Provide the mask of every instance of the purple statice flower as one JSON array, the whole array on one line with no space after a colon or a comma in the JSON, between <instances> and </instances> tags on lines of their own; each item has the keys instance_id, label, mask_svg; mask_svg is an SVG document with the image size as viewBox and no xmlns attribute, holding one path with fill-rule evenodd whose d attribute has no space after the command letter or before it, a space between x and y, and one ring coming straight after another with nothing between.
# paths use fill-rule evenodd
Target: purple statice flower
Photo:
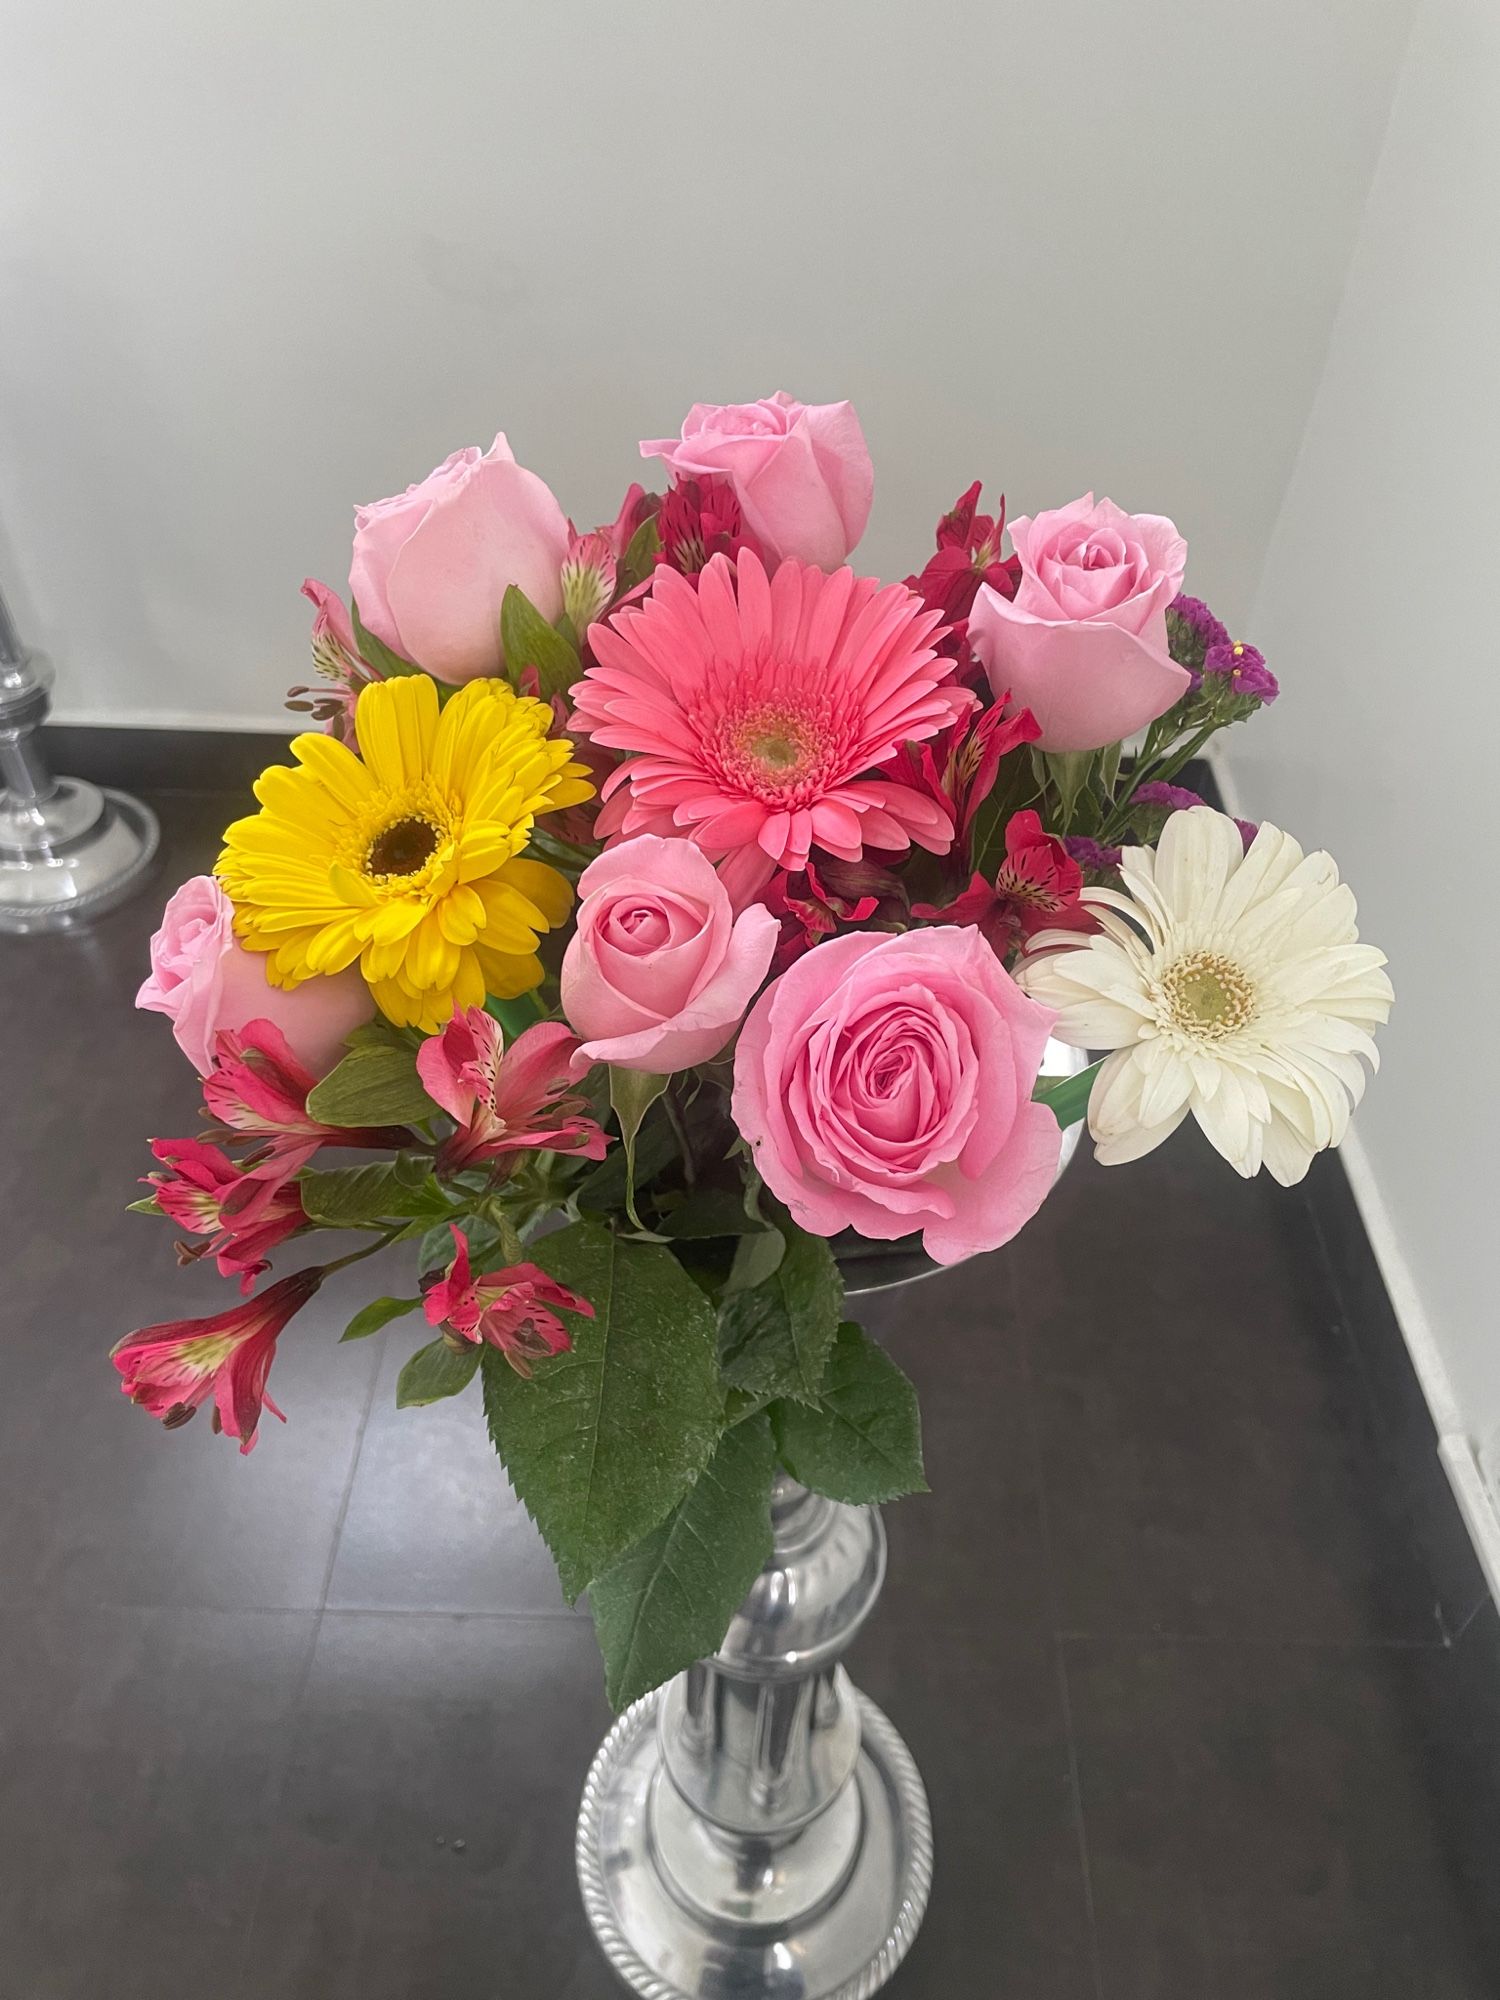
<instances>
[{"instance_id":1,"label":"purple statice flower","mask_svg":"<svg viewBox=\"0 0 1500 2000\"><path fill-rule=\"evenodd\" d=\"M1166 618L1170 656L1189 671L1193 690L1199 685L1206 654L1213 646L1230 643L1227 629L1201 600L1181 593L1167 609Z\"/></svg>"},{"instance_id":2,"label":"purple statice flower","mask_svg":"<svg viewBox=\"0 0 1500 2000\"><path fill-rule=\"evenodd\" d=\"M1234 822L1241 836L1244 849L1247 853L1250 846L1259 831L1259 824L1237 817Z\"/></svg>"},{"instance_id":3,"label":"purple statice flower","mask_svg":"<svg viewBox=\"0 0 1500 2000\"><path fill-rule=\"evenodd\" d=\"M1256 707L1267 706L1277 698L1279 686L1258 649L1242 642L1230 642L1226 640L1209 646L1204 658L1203 673L1221 679L1233 696L1248 700Z\"/></svg>"},{"instance_id":4,"label":"purple statice flower","mask_svg":"<svg viewBox=\"0 0 1500 2000\"><path fill-rule=\"evenodd\" d=\"M1144 784L1133 796L1132 805L1164 808L1168 811L1182 810L1207 803L1202 797L1189 789L1161 781Z\"/></svg>"},{"instance_id":5,"label":"purple statice flower","mask_svg":"<svg viewBox=\"0 0 1500 2000\"><path fill-rule=\"evenodd\" d=\"M1114 846L1103 846L1087 835L1064 836L1063 844L1069 856L1084 870L1091 873L1108 873L1118 869L1121 858L1121 848Z\"/></svg>"}]
</instances>

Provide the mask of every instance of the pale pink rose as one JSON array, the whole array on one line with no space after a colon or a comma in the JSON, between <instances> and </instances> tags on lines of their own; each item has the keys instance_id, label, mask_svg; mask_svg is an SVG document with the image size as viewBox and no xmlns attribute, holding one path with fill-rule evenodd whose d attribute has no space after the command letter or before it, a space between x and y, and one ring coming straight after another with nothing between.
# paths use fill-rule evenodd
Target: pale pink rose
<instances>
[{"instance_id":1,"label":"pale pink rose","mask_svg":"<svg viewBox=\"0 0 1500 2000\"><path fill-rule=\"evenodd\" d=\"M850 402L808 406L781 392L750 404L723 406L695 404L684 421L680 439L645 440L640 447L643 457L659 457L679 476L718 476L732 484L748 529L773 563L796 558L830 572L842 565L865 531L873 494L873 466L857 416Z\"/></svg>"},{"instance_id":2,"label":"pale pink rose","mask_svg":"<svg viewBox=\"0 0 1500 2000\"><path fill-rule=\"evenodd\" d=\"M920 1229L927 1254L946 1265L1007 1242L1038 1209L1055 1179L1063 1137L1052 1111L1030 1100L1054 1014L1023 995L976 928L943 926L898 934L852 933L818 945L783 972L750 1011L736 1048L733 1115L765 1182L803 1228L826 1238L850 1227L866 1238L893 1240Z\"/></svg>"},{"instance_id":3,"label":"pale pink rose","mask_svg":"<svg viewBox=\"0 0 1500 2000\"><path fill-rule=\"evenodd\" d=\"M584 1042L574 1061L575 1075L595 1062L666 1075L713 1058L727 1045L768 970L780 929L778 920L757 903L736 917L728 894L702 850L688 840L641 834L614 847L594 861L580 877L576 930L564 957L561 976L562 1011Z\"/></svg>"},{"instance_id":4,"label":"pale pink rose","mask_svg":"<svg viewBox=\"0 0 1500 2000\"><path fill-rule=\"evenodd\" d=\"M231 903L214 877L201 875L186 881L166 903L161 925L150 941L151 974L137 992L136 1007L168 1015L178 1044L202 1076L211 1070L216 1036L222 1030L238 1031L254 1020L267 1020L279 1029L300 1061L320 1078L344 1056L344 1036L374 1016L374 1001L357 969L311 978L291 990L268 984L265 955L245 950L233 935Z\"/></svg>"},{"instance_id":5,"label":"pale pink rose","mask_svg":"<svg viewBox=\"0 0 1500 2000\"><path fill-rule=\"evenodd\" d=\"M1187 546L1166 517L1130 514L1090 494L1068 506L1010 522L1009 533L1022 573L1013 602L988 585L981 586L969 620L968 637L998 697L1009 693L1011 709L1030 708L1040 727L1039 748L1052 752L1090 751L1121 740L1161 715L1189 688L1189 674L1169 657L1165 611L1181 587Z\"/></svg>"},{"instance_id":6,"label":"pale pink rose","mask_svg":"<svg viewBox=\"0 0 1500 2000\"><path fill-rule=\"evenodd\" d=\"M358 508L349 586L365 629L400 655L450 685L500 673L503 662L499 623L506 587L517 584L546 620L555 621L563 609L561 574L569 543L568 522L552 492L537 475L516 464L503 432L486 455L473 446L454 453L438 469L403 494Z\"/></svg>"}]
</instances>

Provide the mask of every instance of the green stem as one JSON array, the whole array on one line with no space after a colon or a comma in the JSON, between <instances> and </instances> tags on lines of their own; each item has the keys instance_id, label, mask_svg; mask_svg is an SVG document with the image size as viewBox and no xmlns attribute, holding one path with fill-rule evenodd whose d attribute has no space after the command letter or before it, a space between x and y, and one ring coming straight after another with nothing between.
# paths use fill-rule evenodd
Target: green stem
<instances>
[{"instance_id":1,"label":"green stem","mask_svg":"<svg viewBox=\"0 0 1500 2000\"><path fill-rule=\"evenodd\" d=\"M696 1159L686 1124L676 1103L673 1091L670 1085L661 1099L681 1150L685 1184L690 1190L696 1185Z\"/></svg>"},{"instance_id":2,"label":"green stem","mask_svg":"<svg viewBox=\"0 0 1500 2000\"><path fill-rule=\"evenodd\" d=\"M1140 790L1148 783L1168 781L1194 757L1220 725L1211 721L1202 727L1177 750L1158 759L1154 764L1143 760L1142 768L1132 773L1127 796L1109 817L1096 837L1101 845L1110 845L1127 829L1132 801Z\"/></svg>"},{"instance_id":3,"label":"green stem","mask_svg":"<svg viewBox=\"0 0 1500 2000\"><path fill-rule=\"evenodd\" d=\"M380 1239L330 1262L322 1267L322 1274L325 1278L335 1272L371 1256L390 1245L401 1233L404 1224L380 1235Z\"/></svg>"}]
</instances>

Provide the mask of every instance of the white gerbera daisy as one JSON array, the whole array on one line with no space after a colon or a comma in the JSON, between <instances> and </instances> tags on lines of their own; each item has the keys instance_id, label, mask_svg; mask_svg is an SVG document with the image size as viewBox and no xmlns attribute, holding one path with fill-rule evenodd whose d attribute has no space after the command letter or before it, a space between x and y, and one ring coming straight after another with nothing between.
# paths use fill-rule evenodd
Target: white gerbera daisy
<instances>
[{"instance_id":1,"label":"white gerbera daisy","mask_svg":"<svg viewBox=\"0 0 1500 2000\"><path fill-rule=\"evenodd\" d=\"M1053 930L1039 934L1018 977L1026 992L1058 1012L1055 1038L1077 1047L1110 1050L1091 1089L1087 1118L1099 1161L1113 1165L1140 1157L1160 1144L1191 1112L1215 1148L1246 1178L1265 1166L1283 1186L1301 1181L1315 1152L1340 1143L1366 1082L1360 1058L1379 1067L1372 1030L1387 1020L1393 995L1381 952L1358 941L1355 899L1326 852L1306 855L1291 835L1263 824L1246 852L1235 821L1206 806L1173 812L1155 849L1126 849L1121 862L1124 894L1103 888L1084 891L1103 930L1095 936Z\"/></svg>"}]
</instances>

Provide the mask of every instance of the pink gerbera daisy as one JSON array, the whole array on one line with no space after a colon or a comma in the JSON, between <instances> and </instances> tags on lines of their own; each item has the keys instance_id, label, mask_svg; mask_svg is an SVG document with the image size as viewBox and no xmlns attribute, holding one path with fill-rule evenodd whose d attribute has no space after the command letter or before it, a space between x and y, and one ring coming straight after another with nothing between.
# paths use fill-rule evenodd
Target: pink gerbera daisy
<instances>
[{"instance_id":1,"label":"pink gerbera daisy","mask_svg":"<svg viewBox=\"0 0 1500 2000\"><path fill-rule=\"evenodd\" d=\"M900 852L913 842L942 855L953 842L952 821L932 798L878 774L904 742L926 739L968 713L976 698L951 680L952 666L930 643L943 622L909 588L788 561L769 576L753 552L714 557L694 584L663 566L655 572L650 598L589 631L595 664L573 689L574 723L603 746L632 754L606 780L598 828L603 835L687 835L717 862L733 896L754 895L778 869L803 870L814 845L845 861L859 861L866 845Z\"/></svg>"}]
</instances>

